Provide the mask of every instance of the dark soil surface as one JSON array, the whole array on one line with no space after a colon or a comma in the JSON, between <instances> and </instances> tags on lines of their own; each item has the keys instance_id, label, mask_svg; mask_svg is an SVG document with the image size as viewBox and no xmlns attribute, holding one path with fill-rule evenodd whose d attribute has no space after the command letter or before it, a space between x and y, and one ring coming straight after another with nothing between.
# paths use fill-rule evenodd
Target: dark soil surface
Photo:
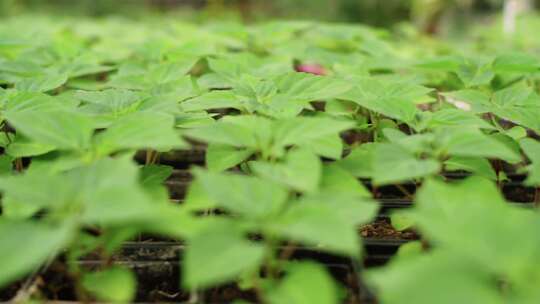
<instances>
[{"instance_id":1,"label":"dark soil surface","mask_svg":"<svg viewBox=\"0 0 540 304\"><path fill-rule=\"evenodd\" d=\"M416 240L420 239L419 235L414 231L411 230L399 231L393 228L388 219L382 219L376 221L373 223L365 225L360 228L360 235L365 238L370 238L392 240Z\"/></svg>"}]
</instances>

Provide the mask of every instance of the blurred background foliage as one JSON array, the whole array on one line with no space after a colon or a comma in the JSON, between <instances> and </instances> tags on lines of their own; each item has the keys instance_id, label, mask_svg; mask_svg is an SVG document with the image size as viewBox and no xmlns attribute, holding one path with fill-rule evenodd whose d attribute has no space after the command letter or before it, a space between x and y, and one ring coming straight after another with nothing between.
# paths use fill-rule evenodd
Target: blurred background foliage
<instances>
[{"instance_id":1,"label":"blurred background foliage","mask_svg":"<svg viewBox=\"0 0 540 304\"><path fill-rule=\"evenodd\" d=\"M115 15L146 16L154 14L175 14L196 20L218 18L238 19L249 22L276 18L287 19L311 19L329 21L358 22L376 26L387 27L407 21L413 22L422 32L437 33L451 28L455 31L464 30L467 24L482 22L483 19L500 14L506 2L518 2L522 10L531 10L535 7L540 7L540 0L0 0L0 15L15 15L27 12L54 13L69 15L87 15L94 16Z\"/></svg>"}]
</instances>

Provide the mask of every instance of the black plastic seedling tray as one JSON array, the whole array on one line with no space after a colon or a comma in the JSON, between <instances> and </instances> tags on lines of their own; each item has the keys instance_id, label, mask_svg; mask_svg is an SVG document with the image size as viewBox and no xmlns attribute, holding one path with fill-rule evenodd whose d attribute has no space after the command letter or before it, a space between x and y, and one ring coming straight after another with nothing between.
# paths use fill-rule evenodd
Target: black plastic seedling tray
<instances>
[{"instance_id":1,"label":"black plastic seedling tray","mask_svg":"<svg viewBox=\"0 0 540 304\"><path fill-rule=\"evenodd\" d=\"M189 301L194 297L194 291L188 291L180 289L181 273L181 259L186 246L181 243L175 242L156 241L158 242L127 242L107 261L100 260L98 254L89 254L76 262L81 267L87 269L97 269L110 264L122 265L131 268L136 275L138 284L137 293L135 302L142 303L158 302L163 303L194 303ZM360 279L358 274L364 266L360 265L348 258L331 255L310 247L299 247L290 255L290 260L314 260L326 267L333 277L347 287L349 300L354 300L361 303L370 303L366 300L372 299L371 294ZM72 279L65 275L65 267L60 263L54 263L38 274L48 282L42 293L52 301L66 303L74 303L75 296L74 287L70 283ZM202 292L196 292L199 302L220 304L229 303L241 293L241 298L255 301L254 295L249 292L241 292L234 286L223 286ZM373 258L366 256L364 264L380 264L389 260L393 253L402 242L388 242L366 241L365 253L376 253ZM16 291L2 295L1 301L9 301Z\"/></svg>"}]
</instances>

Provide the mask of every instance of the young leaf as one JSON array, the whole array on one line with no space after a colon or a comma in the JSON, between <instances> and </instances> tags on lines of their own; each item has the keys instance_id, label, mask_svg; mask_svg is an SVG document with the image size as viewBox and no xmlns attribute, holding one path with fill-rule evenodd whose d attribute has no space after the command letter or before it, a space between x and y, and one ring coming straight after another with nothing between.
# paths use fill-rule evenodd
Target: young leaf
<instances>
[{"instance_id":1,"label":"young leaf","mask_svg":"<svg viewBox=\"0 0 540 304\"><path fill-rule=\"evenodd\" d=\"M454 156L444 162L447 171L451 171L464 170L475 174L491 180L497 180L497 176L495 171L488 160L484 158L476 157L464 157Z\"/></svg>"},{"instance_id":2,"label":"young leaf","mask_svg":"<svg viewBox=\"0 0 540 304\"><path fill-rule=\"evenodd\" d=\"M199 211L212 209L218 207L218 203L214 201L210 195L206 193L206 190L202 183L195 179L189 186L184 201L183 207L187 210L192 210Z\"/></svg>"},{"instance_id":3,"label":"young leaf","mask_svg":"<svg viewBox=\"0 0 540 304\"><path fill-rule=\"evenodd\" d=\"M27 78L20 81L15 84L15 89L20 91L29 92L45 92L50 91L57 88L61 86L66 82L68 78L66 74L46 74L46 75L31 77L33 78Z\"/></svg>"},{"instance_id":4,"label":"young leaf","mask_svg":"<svg viewBox=\"0 0 540 304\"><path fill-rule=\"evenodd\" d=\"M417 257L418 256L423 253L424 249L424 244L422 244L422 241L410 241L412 242L407 242L407 243L400 246L396 255L396 259L404 260L404 259Z\"/></svg>"},{"instance_id":5,"label":"young leaf","mask_svg":"<svg viewBox=\"0 0 540 304\"><path fill-rule=\"evenodd\" d=\"M538 217L535 213L508 205L496 186L494 182L478 177L471 177L465 180L449 185L439 181L427 181L417 195L416 210L409 214L414 218L421 233L442 250L447 250L458 256L473 262L487 272L503 274L508 277L517 278L531 270L530 265L539 253L539 242L535 238L535 230L538 225ZM516 234L524 235L523 241L516 243ZM478 220L482 216L482 225L478 225ZM468 234L467 239L462 238L464 233ZM516 251L514 246L519 246L520 250Z\"/></svg>"},{"instance_id":6,"label":"young leaf","mask_svg":"<svg viewBox=\"0 0 540 304\"><path fill-rule=\"evenodd\" d=\"M139 112L127 115L119 119L106 130L95 137L95 141L100 155L107 155L114 152L126 149L154 149L160 151L166 151L175 148L181 148L186 147L186 144L181 138L179 134L174 128L174 120L172 116L166 114L150 112Z\"/></svg>"},{"instance_id":7,"label":"young leaf","mask_svg":"<svg viewBox=\"0 0 540 304\"><path fill-rule=\"evenodd\" d=\"M216 173L197 170L195 172L196 180L204 190L207 195L220 206L235 213L239 214L252 218L264 218L274 214L280 210L287 200L288 193L284 188L275 183L270 182L254 177L235 174Z\"/></svg>"},{"instance_id":8,"label":"young leaf","mask_svg":"<svg viewBox=\"0 0 540 304\"><path fill-rule=\"evenodd\" d=\"M408 180L425 177L436 173L440 171L440 165L437 161L430 159L418 159L408 151L396 144L379 144L374 152L373 165L373 182L379 185L391 184Z\"/></svg>"},{"instance_id":9,"label":"young leaf","mask_svg":"<svg viewBox=\"0 0 540 304\"><path fill-rule=\"evenodd\" d=\"M249 158L253 153L254 151L250 149L238 149L230 146L217 144L209 144L206 153L206 163L209 170L215 172L220 172L235 166Z\"/></svg>"},{"instance_id":10,"label":"young leaf","mask_svg":"<svg viewBox=\"0 0 540 304\"><path fill-rule=\"evenodd\" d=\"M540 97L529 89L519 86L515 86L496 92L493 96L492 100L494 105L491 112L502 118L531 129L540 132Z\"/></svg>"},{"instance_id":11,"label":"young leaf","mask_svg":"<svg viewBox=\"0 0 540 304\"><path fill-rule=\"evenodd\" d=\"M342 157L343 149L343 142L339 134L334 134L316 139L301 145L313 151L315 154L331 159L339 159Z\"/></svg>"},{"instance_id":12,"label":"young leaf","mask_svg":"<svg viewBox=\"0 0 540 304\"><path fill-rule=\"evenodd\" d=\"M524 53L511 53L498 56L493 63L493 68L495 72L502 73L531 73L536 72L540 70L540 61L535 57L531 55Z\"/></svg>"},{"instance_id":13,"label":"young leaf","mask_svg":"<svg viewBox=\"0 0 540 304\"><path fill-rule=\"evenodd\" d=\"M10 156L5 154L0 156L0 176L3 175L11 173L12 171L13 164L12 163L14 159Z\"/></svg>"},{"instance_id":14,"label":"young leaf","mask_svg":"<svg viewBox=\"0 0 540 304\"><path fill-rule=\"evenodd\" d=\"M512 163L519 162L521 159L520 155L499 141L480 132L472 130L462 129L447 129L449 128L443 130L438 137L441 141L440 145L449 155L465 157L478 157L497 158L505 160Z\"/></svg>"},{"instance_id":15,"label":"young leaf","mask_svg":"<svg viewBox=\"0 0 540 304\"><path fill-rule=\"evenodd\" d=\"M472 220L473 216L480 216L487 208L491 209L490 217L506 204L493 182L477 177L472 177L452 185L448 185L440 181L428 180L420 190L417 195L417 210L414 216L419 228L426 233L426 236L439 242L458 244L457 238L459 234L455 231L449 232L450 226L465 232L467 228L461 225L467 225L470 229L474 224ZM450 219L463 210L468 210L462 217ZM447 225L451 222L460 227Z\"/></svg>"},{"instance_id":16,"label":"young leaf","mask_svg":"<svg viewBox=\"0 0 540 304\"><path fill-rule=\"evenodd\" d=\"M242 53L234 53L216 58L209 58L208 62L210 69L223 78L228 85L234 85L242 75L247 74L257 77L271 77L290 72L291 68L290 62L287 57L279 57L269 56L262 58L248 52L244 52Z\"/></svg>"},{"instance_id":17,"label":"young leaf","mask_svg":"<svg viewBox=\"0 0 540 304\"><path fill-rule=\"evenodd\" d=\"M169 205L167 200L152 200L140 185L137 166L133 164L131 159L125 157L117 159L103 159L96 161L89 166L78 168L67 173L64 177L66 181L72 181L76 196L71 200L83 205L81 218L84 223L91 224L98 224L111 226L126 225L132 225L139 228L138 224L151 223L157 221L171 211L172 205Z\"/></svg>"},{"instance_id":18,"label":"young leaf","mask_svg":"<svg viewBox=\"0 0 540 304\"><path fill-rule=\"evenodd\" d=\"M136 293L136 286L137 284L135 276L131 270L117 266L112 267L105 270L83 274L82 282L83 287L98 299L104 301L108 301L116 303L128 303L132 301Z\"/></svg>"},{"instance_id":19,"label":"young leaf","mask_svg":"<svg viewBox=\"0 0 540 304\"><path fill-rule=\"evenodd\" d=\"M385 128L382 132L387 139L392 143L397 144L412 153L417 155L431 151L435 137L433 133L424 133L409 135L407 135L397 129L389 128Z\"/></svg>"},{"instance_id":20,"label":"young leaf","mask_svg":"<svg viewBox=\"0 0 540 304\"><path fill-rule=\"evenodd\" d=\"M5 215L16 218L32 216L34 213L43 208L49 210L60 209L68 204L74 195L73 181L66 180L63 176L46 172L42 172L31 168L22 174L10 176L5 176L0 178L0 189L3 194L3 211ZM50 195L50 189L56 189L55 195ZM31 185L33 191L28 191L28 185Z\"/></svg>"},{"instance_id":21,"label":"young leaf","mask_svg":"<svg viewBox=\"0 0 540 304\"><path fill-rule=\"evenodd\" d=\"M320 205L332 208L337 216L339 216L344 223L349 223L353 227L368 223L376 217L379 209L379 203L373 201L367 197L363 197L351 192L335 192L326 191L317 193L304 195L298 203L303 204Z\"/></svg>"},{"instance_id":22,"label":"young leaf","mask_svg":"<svg viewBox=\"0 0 540 304\"><path fill-rule=\"evenodd\" d=\"M173 168L169 166L159 165L145 165L140 170L140 174L139 179L140 183L146 192L151 195L158 200L167 200L169 197L169 193L164 185L165 181L169 178L173 171Z\"/></svg>"},{"instance_id":23,"label":"young leaf","mask_svg":"<svg viewBox=\"0 0 540 304\"><path fill-rule=\"evenodd\" d=\"M53 97L43 93L14 91L7 91L5 95L0 97L0 105L6 116L10 113L28 111L36 111L67 110L75 108L76 104L72 104L58 97Z\"/></svg>"},{"instance_id":24,"label":"young leaf","mask_svg":"<svg viewBox=\"0 0 540 304\"><path fill-rule=\"evenodd\" d=\"M108 83L110 87L116 88L136 90L149 90L178 81L185 77L186 73L190 70L198 59L196 58L187 58L181 61L155 64L148 67L134 66L127 65L120 68L117 74L111 77L111 79Z\"/></svg>"},{"instance_id":25,"label":"young leaf","mask_svg":"<svg viewBox=\"0 0 540 304\"><path fill-rule=\"evenodd\" d=\"M400 212L395 212L390 215L391 224L393 228L399 231L403 231L407 229L409 229L413 227L415 223L413 219L409 217L406 213Z\"/></svg>"},{"instance_id":26,"label":"young leaf","mask_svg":"<svg viewBox=\"0 0 540 304\"><path fill-rule=\"evenodd\" d=\"M491 69L491 65L479 62L467 62L460 66L456 72L460 80L462 81L466 88L475 87L489 84L495 75Z\"/></svg>"},{"instance_id":27,"label":"young leaf","mask_svg":"<svg viewBox=\"0 0 540 304\"><path fill-rule=\"evenodd\" d=\"M491 111L492 107L490 100L490 96L481 91L472 89L470 90L465 90L442 93L446 101L461 110L468 111L475 114L487 113Z\"/></svg>"},{"instance_id":28,"label":"young leaf","mask_svg":"<svg viewBox=\"0 0 540 304\"><path fill-rule=\"evenodd\" d=\"M424 69L428 69L444 71L455 71L459 69L460 65L462 65L464 61L464 58L456 56L435 56L437 57L432 57L424 59L421 59L417 62L415 64L416 67Z\"/></svg>"},{"instance_id":29,"label":"young leaf","mask_svg":"<svg viewBox=\"0 0 540 304\"><path fill-rule=\"evenodd\" d=\"M349 92L341 96L340 99L350 100L371 111L408 123L412 123L415 119L416 114L419 112L415 105L415 101L426 96L431 90L421 86L411 83L395 81L391 82L386 82L370 78L363 78L357 87Z\"/></svg>"},{"instance_id":30,"label":"young leaf","mask_svg":"<svg viewBox=\"0 0 540 304\"><path fill-rule=\"evenodd\" d=\"M169 178L173 171L173 167L162 165L146 165L141 168L140 173L140 178L139 176L140 181L143 186L152 186L161 185Z\"/></svg>"},{"instance_id":31,"label":"young leaf","mask_svg":"<svg viewBox=\"0 0 540 304\"><path fill-rule=\"evenodd\" d=\"M339 96L349 91L352 87L347 81L328 76L318 76L307 73L290 73L278 77L274 80L278 89L280 94L286 95L288 100L301 101L308 101L325 100Z\"/></svg>"},{"instance_id":32,"label":"young leaf","mask_svg":"<svg viewBox=\"0 0 540 304\"><path fill-rule=\"evenodd\" d=\"M135 111L142 102L142 96L135 92L127 90L111 89L101 91L77 91L74 96L85 103L82 107L84 111L101 115L108 114L115 117Z\"/></svg>"},{"instance_id":33,"label":"young leaf","mask_svg":"<svg viewBox=\"0 0 540 304\"><path fill-rule=\"evenodd\" d=\"M365 197L370 197L371 193L365 188L365 186L350 173L337 164L331 164L323 166L322 177L320 185L320 191L330 193L346 193L354 196Z\"/></svg>"},{"instance_id":34,"label":"young leaf","mask_svg":"<svg viewBox=\"0 0 540 304\"><path fill-rule=\"evenodd\" d=\"M180 108L184 111L189 112L193 112L203 110L228 109L227 108L243 109L243 104L233 92L229 90L220 90L218 91L211 91L202 95L185 101L180 104Z\"/></svg>"},{"instance_id":35,"label":"young leaf","mask_svg":"<svg viewBox=\"0 0 540 304\"><path fill-rule=\"evenodd\" d=\"M356 226L349 221L345 220L342 213L331 204L322 204L316 202L312 203L302 203L294 204L283 214L278 218L272 221L271 226L272 231L283 238L304 243L311 246L316 246L325 251L338 254L356 257L360 256L361 251Z\"/></svg>"},{"instance_id":36,"label":"young leaf","mask_svg":"<svg viewBox=\"0 0 540 304\"><path fill-rule=\"evenodd\" d=\"M520 145L524 152L532 163L529 167L529 175L527 178L526 183L530 185L536 185L536 186L540 185L540 144L539 142L529 138L527 138L520 141Z\"/></svg>"},{"instance_id":37,"label":"young leaf","mask_svg":"<svg viewBox=\"0 0 540 304\"><path fill-rule=\"evenodd\" d=\"M350 154L343 159L336 162L337 165L351 173L353 176L363 178L369 178L374 175L373 166L373 159L376 152L376 148L378 144L371 143L367 143L356 147L352 150Z\"/></svg>"},{"instance_id":38,"label":"young leaf","mask_svg":"<svg viewBox=\"0 0 540 304\"><path fill-rule=\"evenodd\" d=\"M318 188L321 177L322 169L322 165L319 158L308 150L302 149L296 149L291 151L286 155L285 162L281 164L274 164L263 162L251 162L250 165L254 173L264 178L287 186L295 190L302 192L315 192Z\"/></svg>"},{"instance_id":39,"label":"young leaf","mask_svg":"<svg viewBox=\"0 0 540 304\"><path fill-rule=\"evenodd\" d=\"M242 101L242 102L251 113L258 108L262 106L267 105L271 100L277 93L277 89L275 85L270 81L245 74L244 74L236 85L233 91L237 98Z\"/></svg>"},{"instance_id":40,"label":"young leaf","mask_svg":"<svg viewBox=\"0 0 540 304\"><path fill-rule=\"evenodd\" d=\"M190 288L206 288L236 280L244 271L256 271L263 259L265 251L263 247L246 240L235 231L231 231L224 227L217 226L209 228L195 237L189 239L183 263L183 286Z\"/></svg>"},{"instance_id":41,"label":"young leaf","mask_svg":"<svg viewBox=\"0 0 540 304\"><path fill-rule=\"evenodd\" d=\"M294 117L296 118L285 119L276 121L273 131L275 140L274 147L285 147L291 145L295 145L301 147L308 146L315 149L316 145L322 141L327 140L331 136L335 136L353 126L352 121L339 120L323 117Z\"/></svg>"},{"instance_id":42,"label":"young leaf","mask_svg":"<svg viewBox=\"0 0 540 304\"><path fill-rule=\"evenodd\" d=\"M392 304L402 303L405 298L409 303L424 304L438 303L442 304L461 303L487 303L500 304L504 303L497 290L491 283L488 275L480 272L478 267L467 260L463 260L459 257L439 250L432 254L408 257L396 261L385 268L372 270L367 275L368 281L372 282L380 291L379 296L383 303ZM418 292L418 286L423 286L423 292ZM410 281L411 275L415 277L414 281ZM451 284L452 288L448 288Z\"/></svg>"},{"instance_id":43,"label":"young leaf","mask_svg":"<svg viewBox=\"0 0 540 304\"><path fill-rule=\"evenodd\" d=\"M3 244L0 247L0 269L0 287L4 287L34 270L49 259L54 257L70 240L72 236L72 226L67 224L56 226L30 221L25 221L11 220L4 218L0 218L0 242Z\"/></svg>"},{"instance_id":44,"label":"young leaf","mask_svg":"<svg viewBox=\"0 0 540 304\"><path fill-rule=\"evenodd\" d=\"M15 158L36 156L44 154L54 150L55 148L54 146L33 141L19 134L17 134L11 143L5 148L5 153Z\"/></svg>"},{"instance_id":45,"label":"young leaf","mask_svg":"<svg viewBox=\"0 0 540 304\"><path fill-rule=\"evenodd\" d=\"M472 113L461 110L455 109L446 109L444 110L440 110L434 113L428 123L428 128L447 127L454 127L458 126L463 128L480 129L492 130L496 128L484 120Z\"/></svg>"},{"instance_id":46,"label":"young leaf","mask_svg":"<svg viewBox=\"0 0 540 304\"><path fill-rule=\"evenodd\" d=\"M504 134L509 137L516 141L518 141L526 137L527 137L527 130L524 128L520 126L515 126L505 131L504 130Z\"/></svg>"},{"instance_id":47,"label":"young leaf","mask_svg":"<svg viewBox=\"0 0 540 304\"><path fill-rule=\"evenodd\" d=\"M335 304L339 303L339 294L338 289L332 278L327 272L322 265L311 262L303 262L299 263L292 263L287 266L287 274L283 280L269 295L269 303L274 304L288 303L301 304Z\"/></svg>"},{"instance_id":48,"label":"young leaf","mask_svg":"<svg viewBox=\"0 0 540 304\"><path fill-rule=\"evenodd\" d=\"M92 120L85 116L76 112L50 110L52 111L32 111L10 112L4 114L6 118L16 129L27 137L36 142L41 144L53 146L61 150L79 150L87 148L89 146L94 127Z\"/></svg>"},{"instance_id":49,"label":"young leaf","mask_svg":"<svg viewBox=\"0 0 540 304\"><path fill-rule=\"evenodd\" d=\"M263 118L252 116L239 116L235 117L228 117L227 119L221 120L215 123L192 129L185 132L188 137L209 143L227 145L235 147L240 147L259 148L260 138L259 134L270 132L271 128L271 122Z\"/></svg>"}]
</instances>

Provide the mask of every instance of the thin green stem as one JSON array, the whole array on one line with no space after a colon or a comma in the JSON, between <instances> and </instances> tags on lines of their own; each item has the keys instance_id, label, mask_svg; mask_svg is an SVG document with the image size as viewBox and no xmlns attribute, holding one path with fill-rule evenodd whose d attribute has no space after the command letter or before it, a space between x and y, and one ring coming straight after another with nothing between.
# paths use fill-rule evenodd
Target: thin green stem
<instances>
[{"instance_id":1,"label":"thin green stem","mask_svg":"<svg viewBox=\"0 0 540 304\"><path fill-rule=\"evenodd\" d=\"M378 141L378 134L377 130L378 126L378 119L377 114L372 112L373 111L369 111L369 115L370 119L371 127L373 134L373 141L376 142Z\"/></svg>"},{"instance_id":2,"label":"thin green stem","mask_svg":"<svg viewBox=\"0 0 540 304\"><path fill-rule=\"evenodd\" d=\"M491 113L487 114L489 115L491 121L497 129L498 131L503 132L504 130L505 129L501 127L496 118L494 114Z\"/></svg>"},{"instance_id":3,"label":"thin green stem","mask_svg":"<svg viewBox=\"0 0 540 304\"><path fill-rule=\"evenodd\" d=\"M278 262L276 258L276 239L270 236L266 242L265 264L265 269L267 274L269 278L273 279L277 279L277 266Z\"/></svg>"}]
</instances>

